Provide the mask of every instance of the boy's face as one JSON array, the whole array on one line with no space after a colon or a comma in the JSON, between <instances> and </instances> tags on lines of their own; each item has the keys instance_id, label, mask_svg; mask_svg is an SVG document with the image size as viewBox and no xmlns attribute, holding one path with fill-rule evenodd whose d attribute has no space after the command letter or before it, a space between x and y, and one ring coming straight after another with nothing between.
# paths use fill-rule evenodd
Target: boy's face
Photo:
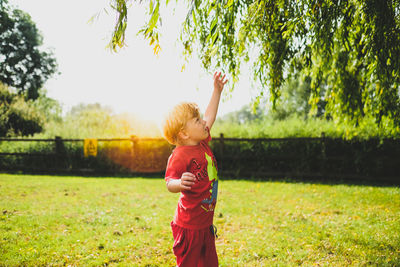
<instances>
[{"instance_id":1,"label":"boy's face","mask_svg":"<svg viewBox=\"0 0 400 267\"><path fill-rule=\"evenodd\" d=\"M184 131L190 140L190 141L199 142L207 138L209 133L208 134L208 130L206 126L206 121L199 117L194 117L187 122L185 128L184 126Z\"/></svg>"}]
</instances>

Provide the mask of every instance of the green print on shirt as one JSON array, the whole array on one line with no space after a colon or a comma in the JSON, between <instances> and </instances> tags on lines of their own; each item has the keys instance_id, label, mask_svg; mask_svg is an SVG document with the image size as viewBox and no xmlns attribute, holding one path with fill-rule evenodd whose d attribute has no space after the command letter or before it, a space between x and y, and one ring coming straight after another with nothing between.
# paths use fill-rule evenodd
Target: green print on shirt
<instances>
[{"instance_id":1,"label":"green print on shirt","mask_svg":"<svg viewBox=\"0 0 400 267\"><path fill-rule=\"evenodd\" d=\"M202 203L209 204L215 203L217 199L218 191L218 179L217 170L211 156L210 158L206 152L205 155L205 156L208 163L207 168L208 175L209 179L209 181L213 181L211 185L211 187L210 191L211 195L209 199L204 199L202 202ZM203 208L205 207L202 208L206 210L208 209Z\"/></svg>"}]
</instances>

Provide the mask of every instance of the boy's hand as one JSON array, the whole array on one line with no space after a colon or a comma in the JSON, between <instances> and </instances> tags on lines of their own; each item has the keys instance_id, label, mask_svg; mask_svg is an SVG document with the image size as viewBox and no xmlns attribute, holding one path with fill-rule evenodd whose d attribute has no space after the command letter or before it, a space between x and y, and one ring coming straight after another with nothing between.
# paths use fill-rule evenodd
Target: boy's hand
<instances>
[{"instance_id":1,"label":"boy's hand","mask_svg":"<svg viewBox=\"0 0 400 267\"><path fill-rule=\"evenodd\" d=\"M214 75L214 89L218 91L218 92L222 92L224 86L228 81L229 80L225 79L226 75L224 74L221 78L221 72L215 72Z\"/></svg>"},{"instance_id":2,"label":"boy's hand","mask_svg":"<svg viewBox=\"0 0 400 267\"><path fill-rule=\"evenodd\" d=\"M180 181L180 186L181 190L190 190L193 185L195 184L196 179L195 175L189 172L186 172L182 174Z\"/></svg>"},{"instance_id":3,"label":"boy's hand","mask_svg":"<svg viewBox=\"0 0 400 267\"><path fill-rule=\"evenodd\" d=\"M215 72L214 75L214 89L209 103L204 115L204 120L206 121L206 125L210 131L215 121L218 109L220 99L222 91L224 87L224 86L228 81L229 80L225 79L226 75L224 74L221 78L221 72Z\"/></svg>"},{"instance_id":4,"label":"boy's hand","mask_svg":"<svg viewBox=\"0 0 400 267\"><path fill-rule=\"evenodd\" d=\"M196 179L195 175L189 172L184 172L186 173L183 173L180 179L172 179L167 182L167 188L169 191L173 193L177 193L186 190L191 190L191 188L195 183Z\"/></svg>"}]
</instances>

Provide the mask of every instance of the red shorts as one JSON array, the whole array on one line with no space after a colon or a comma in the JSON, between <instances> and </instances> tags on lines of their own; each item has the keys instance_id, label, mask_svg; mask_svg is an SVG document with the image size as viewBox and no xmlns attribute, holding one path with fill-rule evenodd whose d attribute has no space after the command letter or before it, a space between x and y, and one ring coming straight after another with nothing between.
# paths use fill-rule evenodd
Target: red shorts
<instances>
[{"instance_id":1,"label":"red shorts","mask_svg":"<svg viewBox=\"0 0 400 267\"><path fill-rule=\"evenodd\" d=\"M218 266L218 259L216 251L215 242L215 238L213 233L210 227L204 228L205 229L194 230L183 228L177 225L173 222L171 222L171 226L174 240L173 250L176 257L177 262L177 266L182 267L187 267L198 266L211 267Z\"/></svg>"}]
</instances>

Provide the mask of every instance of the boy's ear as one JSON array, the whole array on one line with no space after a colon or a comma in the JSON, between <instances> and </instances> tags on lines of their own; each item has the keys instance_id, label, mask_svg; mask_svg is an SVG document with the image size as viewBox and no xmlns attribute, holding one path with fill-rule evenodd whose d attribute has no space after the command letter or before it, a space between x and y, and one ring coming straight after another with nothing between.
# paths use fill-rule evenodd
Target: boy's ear
<instances>
[{"instance_id":1,"label":"boy's ear","mask_svg":"<svg viewBox=\"0 0 400 267\"><path fill-rule=\"evenodd\" d=\"M184 140L188 139L189 137L185 131L184 130L180 130L182 131L179 131L178 136L179 139Z\"/></svg>"}]
</instances>

